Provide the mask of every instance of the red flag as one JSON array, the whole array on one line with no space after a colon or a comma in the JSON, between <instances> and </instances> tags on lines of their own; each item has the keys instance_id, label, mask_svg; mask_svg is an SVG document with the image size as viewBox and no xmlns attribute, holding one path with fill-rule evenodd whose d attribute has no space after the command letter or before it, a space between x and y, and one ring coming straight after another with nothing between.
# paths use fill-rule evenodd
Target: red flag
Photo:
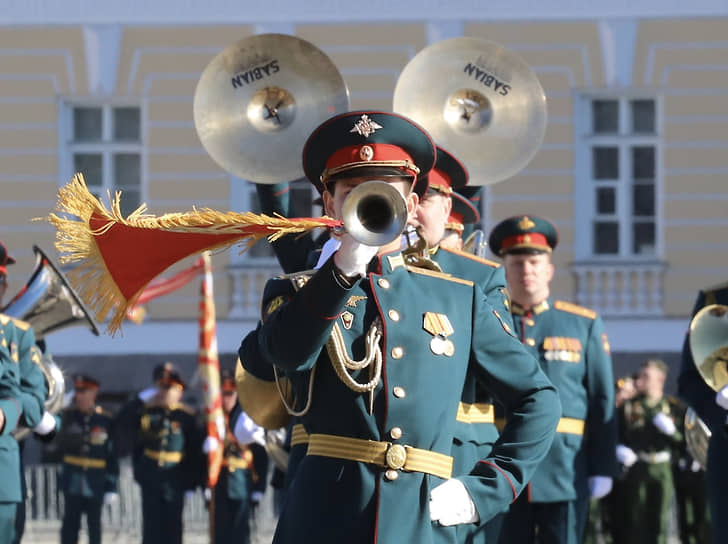
<instances>
[{"instance_id":1,"label":"red flag","mask_svg":"<svg viewBox=\"0 0 728 544\"><path fill-rule=\"evenodd\" d=\"M198 274L204 270L204 261L200 256L192 266L187 268L168 278L164 277L158 277L151 281L144 289L134 305L128 308L126 314L126 318L138 324L144 320L146 313L142 305L151 300L167 294L184 286L193 280Z\"/></svg>"},{"instance_id":2,"label":"red flag","mask_svg":"<svg viewBox=\"0 0 728 544\"><path fill-rule=\"evenodd\" d=\"M202 383L206 417L207 436L215 439L220 446L208 453L208 488L214 488L217 482L223 459L223 444L225 436L225 424L222 404L216 330L216 321L213 291L212 267L209 252L205 252L202 257L204 264L204 276L201 285L201 294L199 320L200 335L198 361L199 373Z\"/></svg>"}]
</instances>

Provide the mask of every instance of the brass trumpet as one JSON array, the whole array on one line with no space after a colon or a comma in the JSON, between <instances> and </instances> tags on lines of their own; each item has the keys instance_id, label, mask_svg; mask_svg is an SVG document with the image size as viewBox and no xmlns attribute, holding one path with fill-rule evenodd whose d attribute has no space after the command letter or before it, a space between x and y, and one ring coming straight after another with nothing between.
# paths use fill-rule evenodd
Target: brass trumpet
<instances>
[{"instance_id":1,"label":"brass trumpet","mask_svg":"<svg viewBox=\"0 0 728 544\"><path fill-rule=\"evenodd\" d=\"M401 193L390 184L384 181L373 180L358 185L349 193L344 201L342 211L343 229L360 243L371 246L383 246L398 238L404 230L407 222L407 204Z\"/></svg>"}]
</instances>

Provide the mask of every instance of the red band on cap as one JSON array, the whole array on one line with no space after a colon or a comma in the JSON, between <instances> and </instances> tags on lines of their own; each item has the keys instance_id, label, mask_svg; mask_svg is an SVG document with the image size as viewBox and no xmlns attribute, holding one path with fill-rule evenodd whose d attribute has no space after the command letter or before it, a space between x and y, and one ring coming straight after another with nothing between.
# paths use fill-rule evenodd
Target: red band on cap
<instances>
[{"instance_id":1,"label":"red band on cap","mask_svg":"<svg viewBox=\"0 0 728 544\"><path fill-rule=\"evenodd\" d=\"M326 163L325 168L328 171L347 166L354 168L368 165L377 166L381 166L381 162L399 162L403 164L397 165L406 168L405 163L415 167L414 161L410 155L402 148L391 144L375 143L367 143L343 148L338 150L330 156ZM408 167L411 175L416 176L418 172ZM347 170L351 168L344 168L341 171ZM326 182L326 178L322 181Z\"/></svg>"},{"instance_id":2,"label":"red band on cap","mask_svg":"<svg viewBox=\"0 0 728 544\"><path fill-rule=\"evenodd\" d=\"M451 177L441 170L433 168L428 175L429 184L429 188L442 192L449 195L452 191L452 184Z\"/></svg>"},{"instance_id":3,"label":"red band on cap","mask_svg":"<svg viewBox=\"0 0 728 544\"><path fill-rule=\"evenodd\" d=\"M504 239L501 246L501 252L513 247L527 247L542 248L545 250L550 250L551 248L547 241L546 237L543 234L534 232L535 233L528 233L511 236Z\"/></svg>"},{"instance_id":4,"label":"red band on cap","mask_svg":"<svg viewBox=\"0 0 728 544\"><path fill-rule=\"evenodd\" d=\"M454 223L462 225L464 225L464 216L461 214L455 211L451 211L451 212L448 219L448 223Z\"/></svg>"}]
</instances>

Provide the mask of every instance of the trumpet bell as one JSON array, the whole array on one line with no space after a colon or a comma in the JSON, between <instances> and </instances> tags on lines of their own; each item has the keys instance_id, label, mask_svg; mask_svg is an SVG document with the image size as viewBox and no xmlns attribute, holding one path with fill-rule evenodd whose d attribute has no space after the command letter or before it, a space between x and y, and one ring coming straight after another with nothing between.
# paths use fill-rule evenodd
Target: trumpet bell
<instances>
[{"instance_id":1,"label":"trumpet bell","mask_svg":"<svg viewBox=\"0 0 728 544\"><path fill-rule=\"evenodd\" d=\"M430 134L436 143L456 155L465 165L470 175L469 185L486 185L496 183L513 176L528 164L541 146L545 133L547 116L545 93L538 79L528 64L519 56L494 42L475 37L458 37L431 44L415 55L403 69L397 81L394 94L393 110L421 124Z\"/></svg>"},{"instance_id":2,"label":"trumpet bell","mask_svg":"<svg viewBox=\"0 0 728 544\"><path fill-rule=\"evenodd\" d=\"M363 244L371 246L383 246L397 239L403 233L407 220L407 204L401 193L390 184L384 181L372 180L356 186L347 196L343 203L342 212L344 228L353 238Z\"/></svg>"},{"instance_id":3,"label":"trumpet bell","mask_svg":"<svg viewBox=\"0 0 728 544\"><path fill-rule=\"evenodd\" d=\"M301 158L305 141L313 130L327 118L349 110L349 92L341 75L331 59L314 45L297 37L280 34L259 34L240 40L221 51L205 68L196 87L193 103L194 124L202 145L215 162L231 174L256 183L271 184L300 178L304 175Z\"/></svg>"},{"instance_id":4,"label":"trumpet bell","mask_svg":"<svg viewBox=\"0 0 728 544\"><path fill-rule=\"evenodd\" d=\"M690 325L690 348L697 371L708 386L715 391L721 390L728 382L728 306L722 305L709 305L700 310L693 318Z\"/></svg>"},{"instance_id":5,"label":"trumpet bell","mask_svg":"<svg viewBox=\"0 0 728 544\"><path fill-rule=\"evenodd\" d=\"M33 273L23 289L2 309L3 313L30 323L33 328L37 340L52 332L68 327L82 324L87 326L95 336L100 334L93 319L78 295L74 291L64 276L38 246L32 246L36 256L36 263Z\"/></svg>"}]
</instances>

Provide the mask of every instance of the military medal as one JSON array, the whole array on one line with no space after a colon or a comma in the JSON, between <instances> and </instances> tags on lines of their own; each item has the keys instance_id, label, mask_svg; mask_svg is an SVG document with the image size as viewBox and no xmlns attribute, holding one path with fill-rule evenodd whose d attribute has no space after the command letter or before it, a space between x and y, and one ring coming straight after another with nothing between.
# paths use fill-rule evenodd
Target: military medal
<instances>
[{"instance_id":1,"label":"military medal","mask_svg":"<svg viewBox=\"0 0 728 544\"><path fill-rule=\"evenodd\" d=\"M446 315L432 312L426 312L423 321L423 328L433 336L430 342L430 349L436 355L444 355L451 357L455 351L455 347L453 342L448 337L454 333L454 329Z\"/></svg>"},{"instance_id":2,"label":"military medal","mask_svg":"<svg viewBox=\"0 0 728 544\"><path fill-rule=\"evenodd\" d=\"M440 335L435 335L430 342L430 348L433 353L437 355L442 355L445 351L446 343L450 341Z\"/></svg>"}]
</instances>

